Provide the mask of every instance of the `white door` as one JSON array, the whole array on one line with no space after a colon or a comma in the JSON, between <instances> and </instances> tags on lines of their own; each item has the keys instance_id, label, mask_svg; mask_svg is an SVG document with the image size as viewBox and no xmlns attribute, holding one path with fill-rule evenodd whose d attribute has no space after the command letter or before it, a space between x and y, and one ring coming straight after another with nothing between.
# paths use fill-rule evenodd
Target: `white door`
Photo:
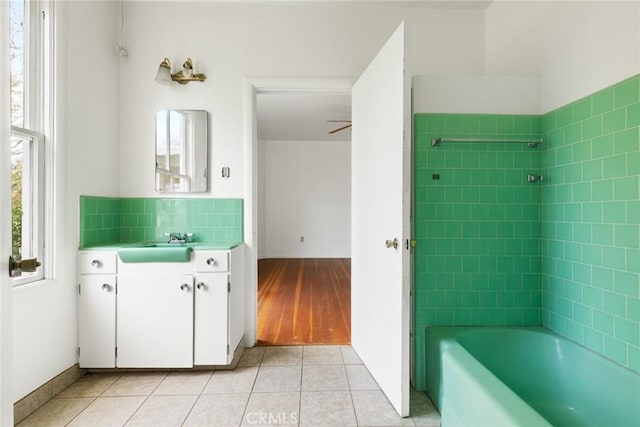
<instances>
[{"instance_id":1,"label":"white door","mask_svg":"<svg viewBox=\"0 0 640 427\"><path fill-rule=\"evenodd\" d=\"M0 120L0 170L0 327L0 425L13 425L13 408L11 360L12 354L11 336L12 306L11 300L12 287L8 272L8 261L11 250L11 203L10 172L11 168L9 143L4 143L10 139L10 115L5 106L10 105L9 86L9 61L4 60L9 57L9 31L4 31L9 25L9 2L0 2L0 26L3 30L0 35L0 54L2 58L0 72Z\"/></svg>"},{"instance_id":2,"label":"white door","mask_svg":"<svg viewBox=\"0 0 640 427\"><path fill-rule=\"evenodd\" d=\"M409 416L410 347L409 332L410 323L409 250L404 246L410 230L410 168L409 85L405 75L405 31L403 22L354 85L352 93L352 345L400 416ZM387 247L386 242L393 243L395 238L398 247Z\"/></svg>"}]
</instances>

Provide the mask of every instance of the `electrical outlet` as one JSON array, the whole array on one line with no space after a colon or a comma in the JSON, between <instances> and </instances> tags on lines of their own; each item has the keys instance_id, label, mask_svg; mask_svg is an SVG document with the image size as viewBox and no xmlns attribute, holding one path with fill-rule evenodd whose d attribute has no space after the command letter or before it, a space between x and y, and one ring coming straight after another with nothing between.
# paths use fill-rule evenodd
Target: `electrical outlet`
<instances>
[{"instance_id":1,"label":"electrical outlet","mask_svg":"<svg viewBox=\"0 0 640 427\"><path fill-rule=\"evenodd\" d=\"M300 242L303 243L304 243L304 236L300 236Z\"/></svg>"}]
</instances>

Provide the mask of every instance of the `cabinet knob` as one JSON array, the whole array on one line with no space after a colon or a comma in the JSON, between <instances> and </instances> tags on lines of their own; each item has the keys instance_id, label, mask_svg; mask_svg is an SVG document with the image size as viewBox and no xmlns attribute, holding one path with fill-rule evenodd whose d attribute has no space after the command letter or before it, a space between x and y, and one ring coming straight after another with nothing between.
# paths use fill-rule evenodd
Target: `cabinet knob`
<instances>
[{"instance_id":1,"label":"cabinet knob","mask_svg":"<svg viewBox=\"0 0 640 427\"><path fill-rule=\"evenodd\" d=\"M95 268L99 267L101 263L100 262L99 260L96 259L92 260L91 265L91 266Z\"/></svg>"},{"instance_id":2,"label":"cabinet knob","mask_svg":"<svg viewBox=\"0 0 640 427\"><path fill-rule=\"evenodd\" d=\"M188 291L190 288L188 284L184 283L180 286L180 290L184 291Z\"/></svg>"},{"instance_id":3,"label":"cabinet knob","mask_svg":"<svg viewBox=\"0 0 640 427\"><path fill-rule=\"evenodd\" d=\"M202 290L206 289L206 285L202 282L200 282L196 284L196 288L199 290Z\"/></svg>"},{"instance_id":4,"label":"cabinet knob","mask_svg":"<svg viewBox=\"0 0 640 427\"><path fill-rule=\"evenodd\" d=\"M111 287L110 285L105 283L105 284L102 285L101 289L106 292L107 292L111 291Z\"/></svg>"},{"instance_id":5,"label":"cabinet knob","mask_svg":"<svg viewBox=\"0 0 640 427\"><path fill-rule=\"evenodd\" d=\"M207 265L211 266L215 266L217 263L217 261L213 258L211 257L206 260Z\"/></svg>"}]
</instances>

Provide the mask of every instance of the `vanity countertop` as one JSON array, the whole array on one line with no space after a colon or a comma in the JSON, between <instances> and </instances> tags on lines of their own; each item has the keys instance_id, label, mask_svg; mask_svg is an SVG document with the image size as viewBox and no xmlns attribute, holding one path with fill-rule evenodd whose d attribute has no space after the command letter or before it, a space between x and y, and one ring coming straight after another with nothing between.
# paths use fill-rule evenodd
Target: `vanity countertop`
<instances>
[{"instance_id":1,"label":"vanity countertop","mask_svg":"<svg viewBox=\"0 0 640 427\"><path fill-rule=\"evenodd\" d=\"M241 245L243 241L233 241L229 242L195 242L184 245L192 246L194 250L229 250ZM132 246L139 246L148 243L159 243L157 242L122 242L116 243L78 248L82 251L115 251L120 248Z\"/></svg>"}]
</instances>

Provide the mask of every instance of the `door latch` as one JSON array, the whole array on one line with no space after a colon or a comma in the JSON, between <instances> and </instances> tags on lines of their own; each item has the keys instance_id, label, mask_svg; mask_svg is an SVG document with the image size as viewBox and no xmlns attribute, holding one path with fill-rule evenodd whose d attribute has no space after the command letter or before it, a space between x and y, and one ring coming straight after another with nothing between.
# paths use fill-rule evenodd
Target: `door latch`
<instances>
[{"instance_id":1,"label":"door latch","mask_svg":"<svg viewBox=\"0 0 640 427\"><path fill-rule=\"evenodd\" d=\"M29 273L34 272L42 265L36 258L30 258L17 261L11 255L9 258L9 276L14 277L16 272L20 271Z\"/></svg>"}]
</instances>

